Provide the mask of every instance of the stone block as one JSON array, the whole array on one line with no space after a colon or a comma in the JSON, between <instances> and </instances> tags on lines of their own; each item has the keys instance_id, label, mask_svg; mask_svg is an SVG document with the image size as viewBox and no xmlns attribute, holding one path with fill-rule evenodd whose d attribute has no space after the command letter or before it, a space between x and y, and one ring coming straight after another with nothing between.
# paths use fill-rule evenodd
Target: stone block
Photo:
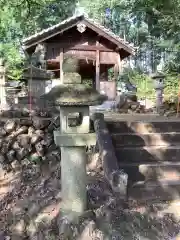
<instances>
[{"instance_id":1,"label":"stone block","mask_svg":"<svg viewBox=\"0 0 180 240\"><path fill-rule=\"evenodd\" d=\"M71 107L65 106L67 107L61 107L60 110L60 120L61 132L64 133L88 133L90 129L90 122L89 111L89 107L87 106L75 107L77 106ZM69 115L71 115L74 113L80 113L81 118L81 122L79 125L72 127L69 126L68 121Z\"/></svg>"},{"instance_id":2,"label":"stone block","mask_svg":"<svg viewBox=\"0 0 180 240\"><path fill-rule=\"evenodd\" d=\"M73 133L69 134L69 133L62 134L62 133L58 131L54 131L54 139L55 143L57 146L66 147L75 146L73 147L87 146L91 146L96 144L96 135L95 133L79 134Z\"/></svg>"}]
</instances>

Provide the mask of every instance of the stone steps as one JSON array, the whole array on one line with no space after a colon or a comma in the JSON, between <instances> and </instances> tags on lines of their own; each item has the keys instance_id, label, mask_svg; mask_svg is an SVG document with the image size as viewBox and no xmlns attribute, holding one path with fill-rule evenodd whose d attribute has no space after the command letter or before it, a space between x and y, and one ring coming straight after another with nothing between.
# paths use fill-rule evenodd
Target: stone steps
<instances>
[{"instance_id":1,"label":"stone steps","mask_svg":"<svg viewBox=\"0 0 180 240\"><path fill-rule=\"evenodd\" d=\"M180 197L180 181L155 181L149 182L139 181L141 182L137 182L133 185L129 187L128 192L128 196L129 200L142 200L143 198L143 201L155 200L156 199L160 201L165 201L170 200L168 201L174 200L178 200Z\"/></svg>"},{"instance_id":2,"label":"stone steps","mask_svg":"<svg viewBox=\"0 0 180 240\"><path fill-rule=\"evenodd\" d=\"M166 132L162 133L147 133L143 134L133 133L112 133L111 135L114 147L118 148L123 147L133 147L138 146L136 147L155 146L174 146L179 144L180 142L180 133L172 132Z\"/></svg>"},{"instance_id":3,"label":"stone steps","mask_svg":"<svg viewBox=\"0 0 180 240\"><path fill-rule=\"evenodd\" d=\"M158 146L136 147L138 146L132 147L128 147L116 148L116 155L119 160L119 162L125 162L129 163L138 162L144 163L149 162L161 162L165 161L176 162L180 162L180 145L175 145L177 146Z\"/></svg>"},{"instance_id":4,"label":"stone steps","mask_svg":"<svg viewBox=\"0 0 180 240\"><path fill-rule=\"evenodd\" d=\"M113 119L109 119L106 123L111 135L117 158L119 162L119 167L125 171L128 175L128 200L151 200L155 199L164 200L172 200L180 198L180 122L175 120L169 121L159 120L155 119L151 121L130 121L121 120L117 121L113 121Z\"/></svg>"},{"instance_id":5,"label":"stone steps","mask_svg":"<svg viewBox=\"0 0 180 240\"><path fill-rule=\"evenodd\" d=\"M166 181L171 180L176 181L180 181L180 162L174 163L170 162L158 163L151 163L151 162L143 164L141 163L133 163L135 164L129 163L121 163L120 161L119 166L119 167L125 171L128 175L129 180L132 184L133 183L137 181L145 181L150 179L155 181L158 180L164 180Z\"/></svg>"},{"instance_id":6,"label":"stone steps","mask_svg":"<svg viewBox=\"0 0 180 240\"><path fill-rule=\"evenodd\" d=\"M129 122L123 121L115 122L107 121L106 123L110 133L125 133L123 134L132 133L144 134L151 133L176 132L176 133L179 132L180 134L180 122L178 121L174 121L174 120L169 122L165 121L150 121L152 122L141 121Z\"/></svg>"}]
</instances>

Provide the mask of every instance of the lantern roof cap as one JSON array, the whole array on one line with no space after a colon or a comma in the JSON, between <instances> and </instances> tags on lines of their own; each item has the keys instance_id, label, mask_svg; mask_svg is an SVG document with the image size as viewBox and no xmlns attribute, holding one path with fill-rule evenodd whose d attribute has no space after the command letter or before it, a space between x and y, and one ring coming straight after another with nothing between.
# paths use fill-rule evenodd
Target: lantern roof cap
<instances>
[{"instance_id":1,"label":"lantern roof cap","mask_svg":"<svg viewBox=\"0 0 180 240\"><path fill-rule=\"evenodd\" d=\"M102 104L106 99L107 101L107 96L101 94L96 90L91 87L81 84L64 84L53 87L50 92L41 96L40 99L51 104L55 106L89 106L98 105Z\"/></svg>"}]
</instances>

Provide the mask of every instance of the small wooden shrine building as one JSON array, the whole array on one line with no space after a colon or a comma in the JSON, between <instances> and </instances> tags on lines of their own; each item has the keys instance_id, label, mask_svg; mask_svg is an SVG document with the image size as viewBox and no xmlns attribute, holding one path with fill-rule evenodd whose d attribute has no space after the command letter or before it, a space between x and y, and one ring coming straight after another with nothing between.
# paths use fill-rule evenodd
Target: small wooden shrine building
<instances>
[{"instance_id":1,"label":"small wooden shrine building","mask_svg":"<svg viewBox=\"0 0 180 240\"><path fill-rule=\"evenodd\" d=\"M114 98L116 94L116 83L112 81L108 81L108 69L114 67L114 75L117 76L121 70L121 61L125 58L135 53L135 49L128 43L108 29L93 20L88 18L83 15L78 15L67 19L62 22L39 32L23 40L23 45L26 52L30 55L34 54L38 48L42 50L41 58L44 57L45 63L44 67L46 70L50 70L54 72L54 78L58 79L63 84L63 69L62 65L65 58L74 56L79 60L78 71L82 78L83 79L93 79L93 84L99 91L103 90L110 98Z\"/></svg>"}]
</instances>

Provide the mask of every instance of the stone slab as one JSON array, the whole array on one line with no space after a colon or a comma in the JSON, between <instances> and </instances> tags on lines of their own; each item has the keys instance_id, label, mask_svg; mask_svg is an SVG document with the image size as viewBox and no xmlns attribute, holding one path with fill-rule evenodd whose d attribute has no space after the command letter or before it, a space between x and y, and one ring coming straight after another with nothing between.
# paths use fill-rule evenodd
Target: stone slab
<instances>
[{"instance_id":1,"label":"stone slab","mask_svg":"<svg viewBox=\"0 0 180 240\"><path fill-rule=\"evenodd\" d=\"M58 131L54 131L54 140L56 145L63 147L72 147L91 146L96 144L96 134L94 133L80 134L66 133L62 134L62 133Z\"/></svg>"},{"instance_id":2,"label":"stone slab","mask_svg":"<svg viewBox=\"0 0 180 240\"><path fill-rule=\"evenodd\" d=\"M90 128L90 124L89 109L87 106L82 106L80 107L76 106L72 107L68 106L66 107L61 107L60 110L60 118L61 132L64 133L89 133ZM80 120L80 124L78 124L74 126L69 126L68 119L72 117L72 114L77 114L77 113L81 115Z\"/></svg>"}]
</instances>

